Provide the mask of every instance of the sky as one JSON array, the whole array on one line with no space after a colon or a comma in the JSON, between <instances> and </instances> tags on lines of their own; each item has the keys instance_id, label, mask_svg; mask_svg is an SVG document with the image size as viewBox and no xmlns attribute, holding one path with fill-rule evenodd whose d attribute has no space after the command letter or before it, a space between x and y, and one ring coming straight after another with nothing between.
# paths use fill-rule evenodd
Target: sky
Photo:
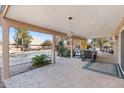
<instances>
[{"instance_id":1,"label":"sky","mask_svg":"<svg viewBox=\"0 0 124 93\"><path fill-rule=\"evenodd\" d=\"M52 35L42 33L38 32L29 31L29 33L33 38L31 45L32 44L40 44L45 40L52 40ZM9 42L14 42L13 36L14 38L15 32L16 30L12 27L10 27L9 32ZM2 28L0 25L0 41L2 41Z\"/></svg>"}]
</instances>

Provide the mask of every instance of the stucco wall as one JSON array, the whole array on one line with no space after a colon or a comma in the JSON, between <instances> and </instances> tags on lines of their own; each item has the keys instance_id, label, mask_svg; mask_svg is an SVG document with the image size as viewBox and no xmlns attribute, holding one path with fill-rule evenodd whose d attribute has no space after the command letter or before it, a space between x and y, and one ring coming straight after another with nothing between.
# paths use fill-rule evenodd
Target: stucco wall
<instances>
[{"instance_id":1,"label":"stucco wall","mask_svg":"<svg viewBox=\"0 0 124 93\"><path fill-rule=\"evenodd\" d=\"M117 38L114 42L114 53L115 63L118 63L119 57L118 52L120 51L118 50L119 44L119 38Z\"/></svg>"},{"instance_id":2,"label":"stucco wall","mask_svg":"<svg viewBox=\"0 0 124 93\"><path fill-rule=\"evenodd\" d=\"M121 57L124 57L122 56L121 55L121 46L122 48L121 43L121 32L123 31L120 31L117 36L117 39L115 45L114 52L115 50L114 55L117 61L118 64L119 62L120 68L121 66ZM121 69L124 74L124 70L121 68Z\"/></svg>"}]
</instances>

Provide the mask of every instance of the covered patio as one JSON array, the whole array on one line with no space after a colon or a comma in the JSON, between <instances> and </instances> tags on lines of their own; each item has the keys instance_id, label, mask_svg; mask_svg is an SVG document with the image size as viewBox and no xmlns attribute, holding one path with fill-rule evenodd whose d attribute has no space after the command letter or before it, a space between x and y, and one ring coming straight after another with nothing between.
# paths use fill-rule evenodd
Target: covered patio
<instances>
[{"instance_id":1,"label":"covered patio","mask_svg":"<svg viewBox=\"0 0 124 93\"><path fill-rule=\"evenodd\" d=\"M123 10L124 12L124 6L55 6L51 5L41 6L25 6L27 5L21 6L14 5L10 6L6 5L1 10L0 19L0 23L2 27L2 43L3 46L2 51L2 60L3 58L2 67L2 81L4 81L6 87L124 87L124 81L123 79L107 75L106 75L85 69L82 68L91 62L87 61L82 61L81 58L74 58L73 55L74 45L74 41L77 40L76 42L87 42L88 39L104 37L112 37L113 41L113 45L114 53L112 54L98 52L98 56L96 60L96 62L102 62L114 64L118 64L118 68L115 69L122 71L121 75L122 73L123 75L123 58L122 60L123 55L122 50L123 42L121 42L123 38L122 35L120 38L120 34L123 30L124 16ZM10 66L16 63L11 63L10 60L9 55L10 57L9 50L10 50L9 45L9 37L10 29L11 27L16 28L22 28L30 31L48 34L52 36L52 51L51 49L52 60L50 65L39 68L23 73L16 75L11 77L10 70ZM69 50L70 48L70 58L58 57L56 53L56 36L60 36L62 38L67 38L68 34L71 30L71 37L69 37L70 41ZM69 17L73 18L73 19L70 26L68 19ZM21 61L19 62L23 63L25 62ZM16 70L16 66L15 64L15 68ZM106 69L109 69L109 65L108 68ZM120 72L116 73L119 74ZM103 69L105 69L104 66Z\"/></svg>"},{"instance_id":2,"label":"covered patio","mask_svg":"<svg viewBox=\"0 0 124 93\"><path fill-rule=\"evenodd\" d=\"M86 65L89 62L85 61L83 63L80 59L74 58L68 59L70 58L64 58L58 57L56 60L57 64L55 66L54 64L33 70L34 71L29 71L25 73L11 77L10 79L5 81L5 83L6 87L29 88L64 88L86 88L84 87L90 88L88 87L97 88L115 88L124 87L124 80L122 79L121 79L107 75L101 73L97 73L89 70L82 69L82 67Z\"/></svg>"}]
</instances>

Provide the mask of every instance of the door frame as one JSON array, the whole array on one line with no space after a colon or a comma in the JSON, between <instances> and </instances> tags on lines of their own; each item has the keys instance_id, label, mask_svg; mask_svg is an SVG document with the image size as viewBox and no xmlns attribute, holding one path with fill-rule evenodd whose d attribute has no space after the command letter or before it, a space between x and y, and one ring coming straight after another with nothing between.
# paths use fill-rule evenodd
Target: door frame
<instances>
[{"instance_id":1,"label":"door frame","mask_svg":"<svg viewBox=\"0 0 124 93\"><path fill-rule=\"evenodd\" d=\"M123 31L124 33L124 29L120 32L119 37L119 44L118 51L119 49L118 53L119 59L118 58L119 62L119 65L122 72L124 75L124 69L122 69L121 62L121 40L122 42L121 37L122 39L121 35Z\"/></svg>"}]
</instances>

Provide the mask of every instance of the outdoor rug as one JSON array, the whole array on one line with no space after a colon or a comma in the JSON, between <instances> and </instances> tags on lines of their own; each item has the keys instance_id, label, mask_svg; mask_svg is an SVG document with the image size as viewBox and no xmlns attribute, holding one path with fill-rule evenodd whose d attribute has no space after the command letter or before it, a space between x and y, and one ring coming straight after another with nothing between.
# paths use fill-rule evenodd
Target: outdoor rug
<instances>
[{"instance_id":1,"label":"outdoor rug","mask_svg":"<svg viewBox=\"0 0 124 93\"><path fill-rule=\"evenodd\" d=\"M81 68L93 71L104 74L110 75L115 77L122 78L124 79L124 76L121 70L119 65L117 64L110 63L104 62L95 62L93 63L91 62L87 64L83 67Z\"/></svg>"}]
</instances>

